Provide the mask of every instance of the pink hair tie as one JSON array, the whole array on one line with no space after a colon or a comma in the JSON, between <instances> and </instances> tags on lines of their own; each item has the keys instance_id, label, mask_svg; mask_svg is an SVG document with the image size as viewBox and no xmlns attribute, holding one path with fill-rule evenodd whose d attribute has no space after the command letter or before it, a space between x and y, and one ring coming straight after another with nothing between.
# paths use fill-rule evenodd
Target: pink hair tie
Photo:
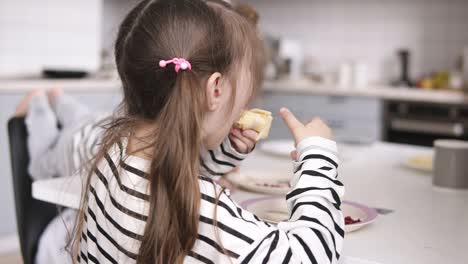
<instances>
[{"instance_id":1,"label":"pink hair tie","mask_svg":"<svg viewBox=\"0 0 468 264\"><path fill-rule=\"evenodd\" d=\"M175 72L178 73L180 69L181 70L191 70L192 68L190 62L183 58L174 58L170 60L160 60L159 62L159 66L163 68L164 68L170 63L176 64L175 65Z\"/></svg>"}]
</instances>

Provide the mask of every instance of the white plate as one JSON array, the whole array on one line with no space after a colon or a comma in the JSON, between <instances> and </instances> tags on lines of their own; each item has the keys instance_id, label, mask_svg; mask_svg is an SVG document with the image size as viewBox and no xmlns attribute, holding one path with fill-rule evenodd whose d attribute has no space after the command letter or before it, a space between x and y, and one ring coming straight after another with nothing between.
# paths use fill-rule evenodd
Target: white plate
<instances>
[{"instance_id":1,"label":"white plate","mask_svg":"<svg viewBox=\"0 0 468 264\"><path fill-rule=\"evenodd\" d=\"M422 155L415 155L410 157L405 160L404 165L409 168L425 172L432 172L433 168L433 156L429 154L423 155L425 154L420 154Z\"/></svg>"},{"instance_id":2,"label":"white plate","mask_svg":"<svg viewBox=\"0 0 468 264\"><path fill-rule=\"evenodd\" d=\"M282 158L290 158L291 151L295 150L294 141L290 140L269 140L264 142L260 145L259 149L266 154ZM338 156L341 162L348 162L365 152L371 145L367 144L354 144L338 143Z\"/></svg>"},{"instance_id":3,"label":"white plate","mask_svg":"<svg viewBox=\"0 0 468 264\"><path fill-rule=\"evenodd\" d=\"M294 141L290 140L270 140L263 142L260 146L260 150L264 152L265 153L275 156L282 157L290 157L290 153L291 151L295 150Z\"/></svg>"},{"instance_id":4,"label":"white plate","mask_svg":"<svg viewBox=\"0 0 468 264\"><path fill-rule=\"evenodd\" d=\"M277 173L277 176L273 171L251 170L243 170L240 172L235 172L227 174L227 179L242 189L249 191L258 193L271 194L282 194L284 195L290 191L289 181L283 174ZM292 171L291 174L292 177Z\"/></svg>"},{"instance_id":5,"label":"white plate","mask_svg":"<svg viewBox=\"0 0 468 264\"><path fill-rule=\"evenodd\" d=\"M288 214L285 196L265 196L267 197L256 198L247 200L241 203L241 206L245 209L250 211L266 221L274 224L288 219ZM345 225L345 232L352 232L362 228L370 224L376 220L377 216L377 211L364 205L348 201L343 201L341 207L344 216L350 216L354 219L360 219L362 222Z\"/></svg>"}]
</instances>

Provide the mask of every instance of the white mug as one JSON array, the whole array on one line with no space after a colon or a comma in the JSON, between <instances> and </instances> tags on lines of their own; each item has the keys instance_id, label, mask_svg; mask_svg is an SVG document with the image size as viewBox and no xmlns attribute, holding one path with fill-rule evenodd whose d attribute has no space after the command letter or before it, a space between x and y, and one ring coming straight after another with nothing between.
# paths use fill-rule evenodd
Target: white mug
<instances>
[{"instance_id":1,"label":"white mug","mask_svg":"<svg viewBox=\"0 0 468 264\"><path fill-rule=\"evenodd\" d=\"M433 183L435 186L442 187L460 189L468 189L468 141L439 139L434 142L435 150L434 164L433 179Z\"/></svg>"}]
</instances>

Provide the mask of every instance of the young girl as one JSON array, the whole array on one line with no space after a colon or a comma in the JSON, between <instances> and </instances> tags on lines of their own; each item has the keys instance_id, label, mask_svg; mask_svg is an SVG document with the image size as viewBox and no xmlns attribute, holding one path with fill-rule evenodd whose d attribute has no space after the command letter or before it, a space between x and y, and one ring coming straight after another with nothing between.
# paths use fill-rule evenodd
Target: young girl
<instances>
[{"instance_id":1,"label":"young girl","mask_svg":"<svg viewBox=\"0 0 468 264\"><path fill-rule=\"evenodd\" d=\"M330 131L321 121L316 119L304 126L286 109L280 110L297 143L297 152L291 191L286 197L290 212L290 219L273 226L240 208L210 177L233 167L246 156L240 152L249 152L254 142L242 141L239 131L233 132L232 137L225 139L261 81L261 65L259 43L254 27L241 16L222 3L193 0L147 0L139 3L125 18L120 28L115 47L115 57L124 92L123 112L114 118L102 137L102 142L89 171L72 243L73 259L81 263L268 263L336 263L342 248L344 223L340 208L343 186L336 178L337 170L336 144L330 140ZM231 144L237 145L237 151L231 148ZM205 148L207 154L200 159Z\"/></svg>"}]
</instances>

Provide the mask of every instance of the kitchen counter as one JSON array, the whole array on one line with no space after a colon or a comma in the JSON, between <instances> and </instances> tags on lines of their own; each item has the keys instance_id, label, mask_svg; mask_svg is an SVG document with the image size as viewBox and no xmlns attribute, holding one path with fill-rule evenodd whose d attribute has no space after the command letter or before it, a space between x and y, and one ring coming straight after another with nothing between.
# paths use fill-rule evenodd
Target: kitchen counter
<instances>
[{"instance_id":1,"label":"kitchen counter","mask_svg":"<svg viewBox=\"0 0 468 264\"><path fill-rule=\"evenodd\" d=\"M425 102L448 104L468 104L468 93L456 91L441 91L399 88L381 85L372 85L368 87L359 89L341 89L335 86L319 84L304 80L298 81L283 80L279 81L264 81L263 91L269 92L320 95L377 98L389 100L399 100ZM104 91L115 90L122 86L120 82L117 78L99 78L95 77L80 79L46 79L35 77L30 78L0 78L0 93L5 92L24 92L36 88L42 88L46 89L59 86L66 90L81 91Z\"/></svg>"},{"instance_id":2,"label":"kitchen counter","mask_svg":"<svg viewBox=\"0 0 468 264\"><path fill-rule=\"evenodd\" d=\"M296 81L283 80L281 81L266 81L264 84L264 91L282 93L289 93L313 95L349 96L352 97L367 97L384 99L389 100L401 100L408 101L427 102L447 104L468 104L468 93L457 91L443 90L443 91L402 88L380 85L372 85L366 88L354 89L349 88L345 89L339 88L335 86L319 84L304 80Z\"/></svg>"},{"instance_id":3,"label":"kitchen counter","mask_svg":"<svg viewBox=\"0 0 468 264\"><path fill-rule=\"evenodd\" d=\"M55 87L59 87L69 91L104 91L115 90L121 86L120 80L116 78L95 77L78 79L47 79L36 77L28 77L26 78L0 78L0 93L12 93L25 92L30 90L39 88L43 89L47 89Z\"/></svg>"}]
</instances>

